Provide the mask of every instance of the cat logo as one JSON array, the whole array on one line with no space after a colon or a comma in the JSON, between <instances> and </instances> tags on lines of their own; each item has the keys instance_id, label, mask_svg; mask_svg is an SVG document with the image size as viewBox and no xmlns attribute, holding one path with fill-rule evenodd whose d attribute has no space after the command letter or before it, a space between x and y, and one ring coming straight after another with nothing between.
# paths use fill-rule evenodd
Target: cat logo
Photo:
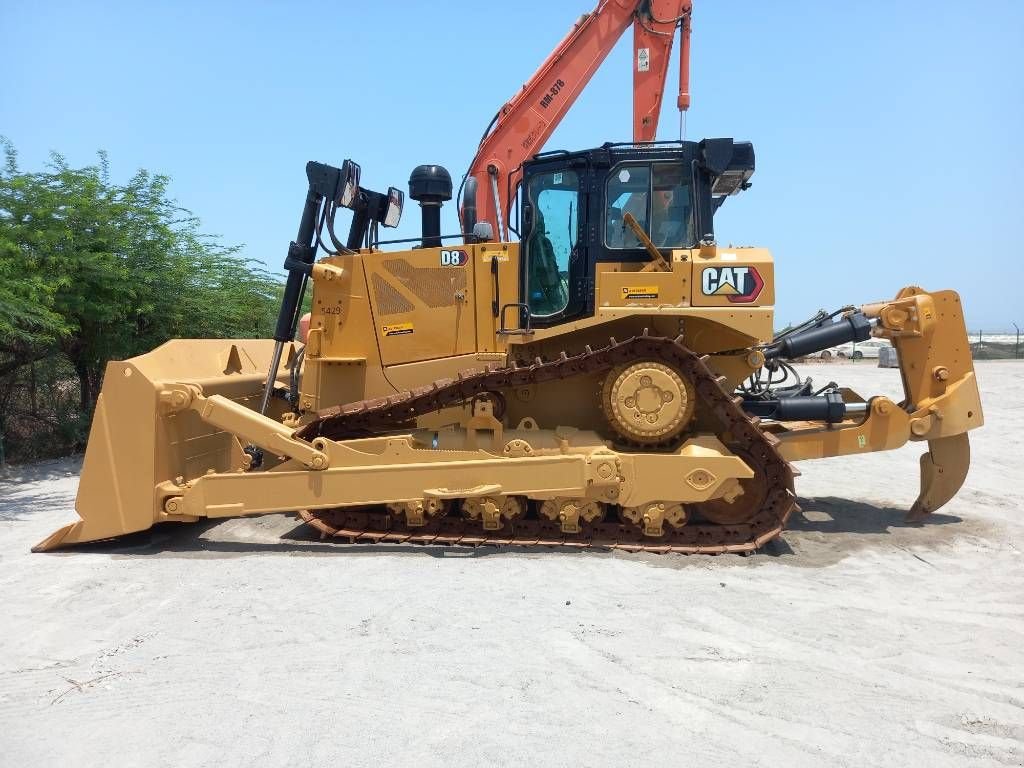
<instances>
[{"instance_id":1,"label":"cat logo","mask_svg":"<svg viewBox=\"0 0 1024 768\"><path fill-rule=\"evenodd\" d=\"M701 289L705 296L725 296L732 303L752 303L757 299L764 285L763 279L755 268L751 266L730 266L728 267L704 267L702 274Z\"/></svg>"},{"instance_id":2,"label":"cat logo","mask_svg":"<svg viewBox=\"0 0 1024 768\"><path fill-rule=\"evenodd\" d=\"M409 322L399 323L382 326L382 332L385 337L400 335L412 334L414 331L413 323Z\"/></svg>"},{"instance_id":3,"label":"cat logo","mask_svg":"<svg viewBox=\"0 0 1024 768\"><path fill-rule=\"evenodd\" d=\"M462 250L450 250L442 249L440 252L440 265L458 267L464 266L469 260L468 254Z\"/></svg>"}]
</instances>

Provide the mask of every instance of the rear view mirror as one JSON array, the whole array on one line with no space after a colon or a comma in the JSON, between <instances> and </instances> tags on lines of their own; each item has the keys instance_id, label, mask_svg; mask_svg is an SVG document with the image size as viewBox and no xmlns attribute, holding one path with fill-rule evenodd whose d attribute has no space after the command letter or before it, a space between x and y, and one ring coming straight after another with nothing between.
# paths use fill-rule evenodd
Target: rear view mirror
<instances>
[{"instance_id":1,"label":"rear view mirror","mask_svg":"<svg viewBox=\"0 0 1024 768\"><path fill-rule=\"evenodd\" d=\"M387 198L387 204L385 214L382 223L385 227L393 228L398 226L401 218L404 202L404 193L396 187L389 187Z\"/></svg>"},{"instance_id":2,"label":"rear view mirror","mask_svg":"<svg viewBox=\"0 0 1024 768\"><path fill-rule=\"evenodd\" d=\"M340 174L338 198L337 203L340 207L351 208L355 200L358 193L361 172L361 167L353 161L346 159L342 165Z\"/></svg>"}]
</instances>

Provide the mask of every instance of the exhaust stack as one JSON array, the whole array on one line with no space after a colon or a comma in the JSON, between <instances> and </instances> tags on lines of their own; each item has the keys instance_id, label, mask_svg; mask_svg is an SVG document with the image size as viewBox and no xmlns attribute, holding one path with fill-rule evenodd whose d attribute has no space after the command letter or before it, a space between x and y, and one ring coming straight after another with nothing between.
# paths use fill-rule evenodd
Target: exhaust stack
<instances>
[{"instance_id":1,"label":"exhaust stack","mask_svg":"<svg viewBox=\"0 0 1024 768\"><path fill-rule=\"evenodd\" d=\"M442 246L441 235L440 214L443 203L452 198L452 182L449 172L441 165L420 165L412 171L409 181L410 197L419 203L422 211L422 248Z\"/></svg>"}]
</instances>

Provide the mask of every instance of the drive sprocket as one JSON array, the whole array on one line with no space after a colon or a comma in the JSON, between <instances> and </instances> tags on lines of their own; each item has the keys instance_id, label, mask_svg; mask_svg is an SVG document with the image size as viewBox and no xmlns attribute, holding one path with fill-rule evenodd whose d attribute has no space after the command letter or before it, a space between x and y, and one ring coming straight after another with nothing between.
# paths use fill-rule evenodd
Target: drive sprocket
<instances>
[{"instance_id":1,"label":"drive sprocket","mask_svg":"<svg viewBox=\"0 0 1024 768\"><path fill-rule=\"evenodd\" d=\"M686 376L665 363L652 360L643 360L616 366L605 376L600 395L602 409L610 427L625 440L644 445L654 445L667 442L679 436L687 427L693 417L696 401L693 385Z\"/></svg>"}]
</instances>

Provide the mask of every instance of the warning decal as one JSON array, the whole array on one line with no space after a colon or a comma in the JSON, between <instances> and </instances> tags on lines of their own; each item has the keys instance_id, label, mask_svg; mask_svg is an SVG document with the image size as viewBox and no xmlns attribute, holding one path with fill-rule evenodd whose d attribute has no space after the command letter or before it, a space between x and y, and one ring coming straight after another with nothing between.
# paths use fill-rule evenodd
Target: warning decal
<instances>
[{"instance_id":1,"label":"warning decal","mask_svg":"<svg viewBox=\"0 0 1024 768\"><path fill-rule=\"evenodd\" d=\"M659 297L659 290L657 286L631 286L629 287L622 287L621 291L623 300L636 299L654 299Z\"/></svg>"},{"instance_id":2,"label":"warning decal","mask_svg":"<svg viewBox=\"0 0 1024 768\"><path fill-rule=\"evenodd\" d=\"M411 334L414 332L414 327L412 322L406 322L381 326L384 337Z\"/></svg>"}]
</instances>

